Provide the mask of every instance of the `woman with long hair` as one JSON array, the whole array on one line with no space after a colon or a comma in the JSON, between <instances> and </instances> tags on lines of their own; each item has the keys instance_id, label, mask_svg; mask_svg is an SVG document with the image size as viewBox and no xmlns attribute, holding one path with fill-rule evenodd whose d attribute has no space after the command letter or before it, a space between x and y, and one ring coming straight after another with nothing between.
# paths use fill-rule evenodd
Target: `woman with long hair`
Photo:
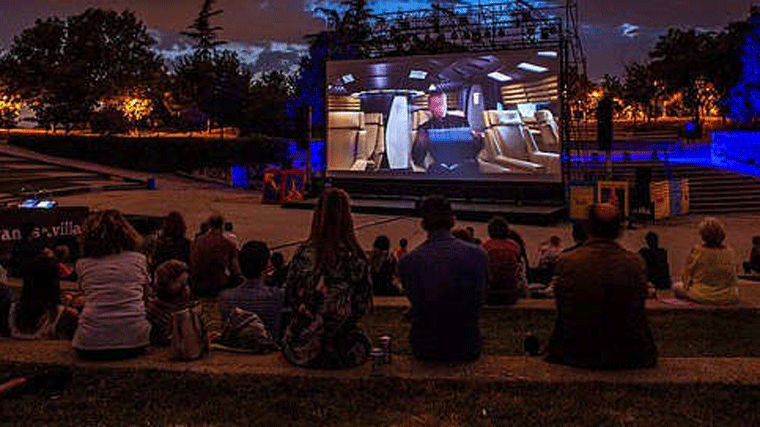
<instances>
[{"instance_id":1,"label":"woman with long hair","mask_svg":"<svg viewBox=\"0 0 760 427\"><path fill-rule=\"evenodd\" d=\"M344 190L330 188L323 193L314 211L310 237L296 252L291 262L287 282L287 290L294 314L285 334L283 352L286 359L295 365L322 368L340 368L354 366L364 363L367 359L371 343L356 323L368 310L371 304L371 285L369 277L369 265L366 255L356 240L348 195Z\"/></svg>"},{"instance_id":2,"label":"woman with long hair","mask_svg":"<svg viewBox=\"0 0 760 427\"><path fill-rule=\"evenodd\" d=\"M170 260L177 260L189 265L191 241L186 237L187 228L183 216L178 212L174 211L169 213L163 223L159 236L151 242L147 251L149 263L149 270L151 274L155 271L157 267Z\"/></svg>"},{"instance_id":3,"label":"woman with long hair","mask_svg":"<svg viewBox=\"0 0 760 427\"><path fill-rule=\"evenodd\" d=\"M57 264L51 253L42 253L30 266L25 275L20 300L11 305L8 321L11 336L16 339L31 340L71 340L77 325L77 311L64 307L60 301L60 284Z\"/></svg>"},{"instance_id":4,"label":"woman with long hair","mask_svg":"<svg viewBox=\"0 0 760 427\"><path fill-rule=\"evenodd\" d=\"M144 292L149 283L146 257L137 251L141 244L141 237L118 210L107 210L91 215L85 222L81 236L83 255L76 263L76 272L85 295L85 303L73 341L73 346L81 357L87 359L120 359L133 357L143 353L149 344L150 334L150 325L147 320L144 302Z\"/></svg>"}]
</instances>

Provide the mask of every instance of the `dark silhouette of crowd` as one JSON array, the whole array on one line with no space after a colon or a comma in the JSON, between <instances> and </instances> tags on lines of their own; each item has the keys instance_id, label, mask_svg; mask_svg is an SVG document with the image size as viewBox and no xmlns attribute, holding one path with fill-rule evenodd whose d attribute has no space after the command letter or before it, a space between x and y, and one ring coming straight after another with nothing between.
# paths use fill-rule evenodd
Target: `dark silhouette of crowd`
<instances>
[{"instance_id":1,"label":"dark silhouette of crowd","mask_svg":"<svg viewBox=\"0 0 760 427\"><path fill-rule=\"evenodd\" d=\"M484 306L514 305L526 297L554 297L557 310L556 326L543 351L548 361L580 367L619 369L654 367L658 356L645 311L645 299L656 296L655 289L674 288L676 297L703 304L729 304L738 301L733 251L724 244L725 234L719 221L708 217L699 227L702 243L693 249L681 281L672 284L667 251L659 246L659 235L648 232L645 247L635 254L617 244L624 225L616 206L598 203L589 209L587 221L573 224L573 245L565 249L559 236L552 236L539 246L535 266L530 265L524 240L503 217L494 217L487 225L488 240L481 243L472 227L458 228L450 202L436 195L424 199L420 212L426 240L412 250L404 237L394 250L387 235L377 236L370 251L364 251L356 238L348 193L332 187L323 192L313 213L310 233L289 261L260 241L250 241L239 247L231 224L219 215L212 215L191 242L181 213L171 212L155 235L144 240L118 210L94 212L84 224L73 268L69 246L50 246L35 236L31 223L22 227L22 239L13 246L7 274L22 278L21 296L16 301L8 288L0 285L0 333L22 340L69 339L81 359L110 360L139 356L150 346L171 346L177 357L194 341L206 349L209 344L257 353L279 350L291 365L330 369L361 365L369 359L373 344L359 321L372 310L375 296L405 296L412 306L408 313L411 349L417 359L436 362L465 362L478 359L482 351L481 313ZM219 305L222 333L208 333L208 320L199 299L211 299ZM760 272L760 238L755 238L751 258L744 266L746 272ZM75 279L79 289L61 293L61 280ZM6 272L0 265L0 283L7 281ZM189 318L194 328L180 327Z\"/></svg>"}]
</instances>

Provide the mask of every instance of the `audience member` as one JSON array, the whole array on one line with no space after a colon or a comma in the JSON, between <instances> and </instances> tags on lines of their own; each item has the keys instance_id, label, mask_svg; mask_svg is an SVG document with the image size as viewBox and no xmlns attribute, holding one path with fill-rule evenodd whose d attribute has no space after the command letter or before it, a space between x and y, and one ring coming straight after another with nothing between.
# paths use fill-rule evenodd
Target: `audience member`
<instances>
[{"instance_id":1,"label":"audience member","mask_svg":"<svg viewBox=\"0 0 760 427\"><path fill-rule=\"evenodd\" d=\"M267 286L279 288L284 287L287 277L289 265L286 263L284 255L280 252L274 252L271 257L271 269L265 281Z\"/></svg>"},{"instance_id":2,"label":"audience member","mask_svg":"<svg viewBox=\"0 0 760 427\"><path fill-rule=\"evenodd\" d=\"M34 263L30 265L24 278L20 301L11 304L8 315L8 326L11 337L24 340L71 340L77 327L77 319L78 313L74 310L63 306L60 302L60 289L57 262L52 256L40 255Z\"/></svg>"},{"instance_id":3,"label":"audience member","mask_svg":"<svg viewBox=\"0 0 760 427\"><path fill-rule=\"evenodd\" d=\"M184 262L172 259L165 262L158 266L155 271L153 288L156 296L150 297L146 305L146 316L151 325L150 341L152 345L161 346L167 346L171 344L173 323L173 314L177 312L193 306L198 302L193 299L189 283L189 267Z\"/></svg>"},{"instance_id":4,"label":"audience member","mask_svg":"<svg viewBox=\"0 0 760 427\"><path fill-rule=\"evenodd\" d=\"M577 222L572 223L572 236L574 241L574 245L570 247L563 250L563 254L574 250L582 246L588 239L588 235L585 227L583 223Z\"/></svg>"},{"instance_id":5,"label":"audience member","mask_svg":"<svg viewBox=\"0 0 760 427\"><path fill-rule=\"evenodd\" d=\"M429 238L419 247L402 258L399 267L402 282L412 306L410 339L413 354L418 359L436 361L470 361L478 358L481 350L480 312L487 285L488 257L483 249L454 238L451 232L455 222L450 203L443 197L434 196L426 199L422 204L422 226Z\"/></svg>"},{"instance_id":6,"label":"audience member","mask_svg":"<svg viewBox=\"0 0 760 427\"><path fill-rule=\"evenodd\" d=\"M646 267L647 277L650 283L657 289L671 289L671 279L669 267L667 250L659 247L659 236L653 232L649 232L645 237L647 247L641 248L639 251L640 256L644 259Z\"/></svg>"},{"instance_id":7,"label":"audience member","mask_svg":"<svg viewBox=\"0 0 760 427\"><path fill-rule=\"evenodd\" d=\"M170 260L175 260L180 261L186 264L190 263L190 252L191 242L186 236L187 229L183 216L178 212L174 211L169 213L164 221L159 235L150 245L148 252L149 272L153 274L157 267Z\"/></svg>"},{"instance_id":8,"label":"audience member","mask_svg":"<svg viewBox=\"0 0 760 427\"><path fill-rule=\"evenodd\" d=\"M55 256L60 279L63 280L76 281L76 276L74 272L74 268L68 264L70 256L70 249L66 244L56 246L54 252Z\"/></svg>"},{"instance_id":9,"label":"audience member","mask_svg":"<svg viewBox=\"0 0 760 427\"><path fill-rule=\"evenodd\" d=\"M35 237L34 232L36 227L33 223L27 222L21 225L20 229L21 239L14 244L11 252L10 267L8 272L11 277L23 278L25 271L30 267L45 248L44 242L40 239Z\"/></svg>"},{"instance_id":10,"label":"audience member","mask_svg":"<svg viewBox=\"0 0 760 427\"><path fill-rule=\"evenodd\" d=\"M194 237L194 241L195 240L201 236L205 235L208 231L209 230L209 226L207 222L202 222L199 227L199 230Z\"/></svg>"},{"instance_id":11,"label":"audience member","mask_svg":"<svg viewBox=\"0 0 760 427\"><path fill-rule=\"evenodd\" d=\"M538 261L535 273L535 281L542 284L549 284L555 273L556 266L559 261L559 257L562 252L561 239L556 235L550 237L549 241L543 242L539 248L538 257Z\"/></svg>"},{"instance_id":12,"label":"audience member","mask_svg":"<svg viewBox=\"0 0 760 427\"><path fill-rule=\"evenodd\" d=\"M84 224L81 237L83 257L78 260L75 267L80 285L84 292L86 300L73 341L73 346L81 358L88 359L120 359L134 357L143 353L150 342L150 325L146 318L144 299L144 292L149 283L146 257L137 251L142 239L118 210L108 210L92 214Z\"/></svg>"},{"instance_id":13,"label":"audience member","mask_svg":"<svg viewBox=\"0 0 760 427\"><path fill-rule=\"evenodd\" d=\"M7 286L7 282L2 280L0 276L0 337L6 337L10 335L9 322L9 318L10 308L14 300L14 296L12 290Z\"/></svg>"},{"instance_id":14,"label":"audience member","mask_svg":"<svg viewBox=\"0 0 760 427\"><path fill-rule=\"evenodd\" d=\"M238 239L236 235L233 231L233 223L231 222L225 222L224 225L224 229L223 236L236 246L234 247L238 248L240 246L239 243Z\"/></svg>"},{"instance_id":15,"label":"audience member","mask_svg":"<svg viewBox=\"0 0 760 427\"><path fill-rule=\"evenodd\" d=\"M648 292L644 263L639 256L624 249L615 240L620 237L622 230L622 219L616 207L610 204L597 204L590 207L588 226L590 240L583 246L562 256L557 267L557 273L553 281L558 318L547 348L547 361L585 368L638 368L655 366L657 358L657 352L645 311L645 302Z\"/></svg>"},{"instance_id":16,"label":"audience member","mask_svg":"<svg viewBox=\"0 0 760 427\"><path fill-rule=\"evenodd\" d=\"M745 274L760 273L760 236L756 236L752 238L753 246L750 255L749 261L743 263L743 267Z\"/></svg>"},{"instance_id":17,"label":"audience member","mask_svg":"<svg viewBox=\"0 0 760 427\"><path fill-rule=\"evenodd\" d=\"M459 229L454 229L451 233L454 237L464 242L471 243L473 243L473 240L471 236L467 231L468 230L461 228L457 228Z\"/></svg>"},{"instance_id":18,"label":"audience member","mask_svg":"<svg viewBox=\"0 0 760 427\"><path fill-rule=\"evenodd\" d=\"M408 253L408 240L405 238L401 238L399 241L399 247L395 252L395 256L397 260L400 260L401 258L402 257Z\"/></svg>"},{"instance_id":19,"label":"audience member","mask_svg":"<svg viewBox=\"0 0 760 427\"><path fill-rule=\"evenodd\" d=\"M374 242L373 249L370 254L370 270L374 293L374 295L383 296L393 296L402 294L396 282L398 269L397 259L390 253L390 241L387 236L382 235L377 237Z\"/></svg>"},{"instance_id":20,"label":"audience member","mask_svg":"<svg viewBox=\"0 0 760 427\"><path fill-rule=\"evenodd\" d=\"M191 247L191 273L193 290L197 296L214 296L225 289L237 286L241 280L241 274L238 259L238 248L223 236L222 231L224 221L221 216L215 215L208 220L209 231L195 240Z\"/></svg>"},{"instance_id":21,"label":"audience member","mask_svg":"<svg viewBox=\"0 0 760 427\"><path fill-rule=\"evenodd\" d=\"M513 227L509 227L508 235L507 238L514 241L519 245L520 249L520 256L523 261L526 268L526 275L529 271L529 267L530 265L528 257L525 243L521 236ZM530 282L532 280L527 280Z\"/></svg>"},{"instance_id":22,"label":"audience member","mask_svg":"<svg viewBox=\"0 0 760 427\"><path fill-rule=\"evenodd\" d=\"M288 361L300 366L339 368L359 365L367 360L371 343L357 323L371 306L371 288L368 259L355 238L349 198L345 191L329 187L321 196L313 216L311 234L307 242L298 249L291 261L287 284L287 289L294 313L285 335L283 354Z\"/></svg>"},{"instance_id":23,"label":"audience member","mask_svg":"<svg viewBox=\"0 0 760 427\"><path fill-rule=\"evenodd\" d=\"M737 272L738 268L736 255L733 249L724 245L725 233L722 224L715 218L705 218L699 226L699 230L703 243L693 248L689 256L681 282L674 285L676 297L703 304L732 304L738 302L738 283Z\"/></svg>"},{"instance_id":24,"label":"audience member","mask_svg":"<svg viewBox=\"0 0 760 427\"><path fill-rule=\"evenodd\" d=\"M270 254L268 247L264 242L252 241L245 244L241 249L239 255L239 260L242 273L246 280L239 286L233 289L228 289L221 293L219 307L223 325L232 311L237 308L256 314L264 324L273 339L277 340L281 337L282 320L285 296L285 290L281 288L265 286L263 278L263 274L269 262Z\"/></svg>"},{"instance_id":25,"label":"audience member","mask_svg":"<svg viewBox=\"0 0 760 427\"><path fill-rule=\"evenodd\" d=\"M515 303L525 291L524 287L525 283L520 276L525 272L520 267L521 262L519 245L514 241L507 238L509 229L507 221L502 217L495 217L488 223L488 232L490 239L483 244L483 249L488 253L488 280L487 305L510 305Z\"/></svg>"},{"instance_id":26,"label":"audience member","mask_svg":"<svg viewBox=\"0 0 760 427\"><path fill-rule=\"evenodd\" d=\"M468 226L464 228L468 233L470 237L470 242L475 244L477 245L481 245L482 243L481 239L480 239L476 237L474 228L472 226Z\"/></svg>"}]
</instances>

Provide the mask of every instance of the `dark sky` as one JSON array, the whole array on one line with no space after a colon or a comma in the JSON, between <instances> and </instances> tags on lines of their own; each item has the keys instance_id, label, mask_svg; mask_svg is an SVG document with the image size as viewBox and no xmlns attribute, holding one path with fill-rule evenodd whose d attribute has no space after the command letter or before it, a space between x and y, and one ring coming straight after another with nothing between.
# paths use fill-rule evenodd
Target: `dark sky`
<instances>
[{"instance_id":1,"label":"dark sky","mask_svg":"<svg viewBox=\"0 0 760 427\"><path fill-rule=\"evenodd\" d=\"M620 73L624 63L643 58L657 39L669 26L710 28L719 28L730 22L744 19L752 0L579 0L583 42L589 58L589 70L593 78L598 78L606 72ZM39 18L55 15L62 16L80 12L88 6L134 10L161 39L160 50L181 51L185 46L177 40L176 33L184 28L195 16L202 0L0 0L0 48L7 47L13 36ZM236 42L235 47L255 56L266 42L285 42L291 45L276 43L276 50L299 51L295 43L301 43L303 36L323 28L323 24L309 12L314 5L329 0L217 0L218 7L225 10L217 22L224 27L223 38ZM429 2L418 0L394 0L371 3L376 10L391 10L425 7ZM499 1L480 0L485 3Z\"/></svg>"}]
</instances>

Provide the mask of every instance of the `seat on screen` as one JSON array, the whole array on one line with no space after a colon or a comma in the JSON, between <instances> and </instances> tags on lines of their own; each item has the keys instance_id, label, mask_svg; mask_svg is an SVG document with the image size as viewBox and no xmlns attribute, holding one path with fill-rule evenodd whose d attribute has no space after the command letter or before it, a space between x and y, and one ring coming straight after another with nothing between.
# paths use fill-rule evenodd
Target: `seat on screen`
<instances>
[{"instance_id":1,"label":"seat on screen","mask_svg":"<svg viewBox=\"0 0 760 427\"><path fill-rule=\"evenodd\" d=\"M524 127L519 111L485 111L484 116L487 127L484 134L486 141L486 147L490 147L491 153L499 155L494 156L488 152L483 153L483 158L486 162L508 168L513 172L551 174L555 173L559 174L559 154L546 153L539 150L529 130Z\"/></svg>"},{"instance_id":2,"label":"seat on screen","mask_svg":"<svg viewBox=\"0 0 760 427\"><path fill-rule=\"evenodd\" d=\"M364 119L366 134L366 144L364 149L359 152L357 161L366 160L367 165L366 169L372 170L380 167L385 156L385 136L382 113L365 113Z\"/></svg>"},{"instance_id":3,"label":"seat on screen","mask_svg":"<svg viewBox=\"0 0 760 427\"><path fill-rule=\"evenodd\" d=\"M544 151L552 152L556 153L560 151L560 144L559 129L550 110L540 110L535 113L537 124L541 137L541 143L539 144L539 148Z\"/></svg>"},{"instance_id":4,"label":"seat on screen","mask_svg":"<svg viewBox=\"0 0 760 427\"><path fill-rule=\"evenodd\" d=\"M330 112L328 118L329 140L327 166L330 171L350 171L356 162L358 153L366 151L366 132L364 129L364 113L360 112Z\"/></svg>"}]
</instances>

